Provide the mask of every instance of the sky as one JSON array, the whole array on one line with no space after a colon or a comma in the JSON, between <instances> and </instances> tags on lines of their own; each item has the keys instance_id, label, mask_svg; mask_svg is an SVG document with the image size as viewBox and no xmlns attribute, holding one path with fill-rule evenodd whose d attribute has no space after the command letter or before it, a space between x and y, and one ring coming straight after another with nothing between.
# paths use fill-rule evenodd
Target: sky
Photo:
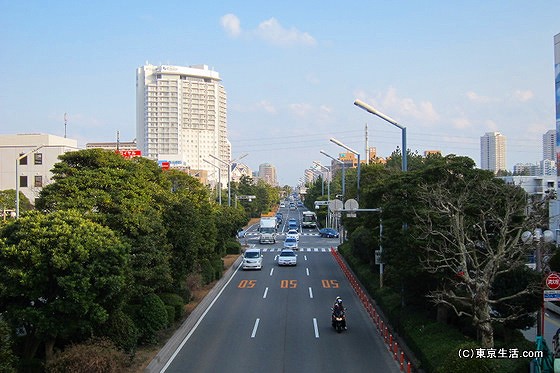
<instances>
[{"instance_id":1,"label":"sky","mask_svg":"<svg viewBox=\"0 0 560 373\"><path fill-rule=\"evenodd\" d=\"M511 170L516 163L538 163L542 158L542 134L555 128L554 35L560 33L560 0L525 1L513 0L479 1L393 1L359 0L348 2L324 0L242 1L60 1L0 1L0 71L0 134L33 133L65 134L64 117L67 113L67 135L84 147L87 142L116 141L117 131L121 141L133 141L136 131L135 71L145 63L187 66L205 64L219 73L228 96L228 137L232 145L232 159L247 154L242 161L255 171L262 162L276 165L279 184L295 186L315 160L327 165L331 161L319 151L334 155L346 151L328 140L334 138L365 156L365 130L368 126L368 143L384 158L401 145L401 130L352 104L359 98L407 128L407 144L410 151L440 150L443 155L453 154L470 157L480 166L480 137L487 132L499 131L507 138L507 167Z\"/></svg>"}]
</instances>

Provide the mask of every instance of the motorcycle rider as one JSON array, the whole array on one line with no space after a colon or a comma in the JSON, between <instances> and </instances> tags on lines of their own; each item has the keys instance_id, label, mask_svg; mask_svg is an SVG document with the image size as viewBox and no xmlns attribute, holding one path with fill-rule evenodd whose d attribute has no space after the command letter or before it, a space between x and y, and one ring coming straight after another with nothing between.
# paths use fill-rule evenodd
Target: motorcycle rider
<instances>
[{"instance_id":1,"label":"motorcycle rider","mask_svg":"<svg viewBox=\"0 0 560 373\"><path fill-rule=\"evenodd\" d=\"M334 326L334 321L335 315L340 314L344 315L345 309L342 299L338 296L337 296L333 307L332 308L332 321ZM346 320L345 316L343 316L343 318L342 325L345 330L347 329L346 324Z\"/></svg>"}]
</instances>

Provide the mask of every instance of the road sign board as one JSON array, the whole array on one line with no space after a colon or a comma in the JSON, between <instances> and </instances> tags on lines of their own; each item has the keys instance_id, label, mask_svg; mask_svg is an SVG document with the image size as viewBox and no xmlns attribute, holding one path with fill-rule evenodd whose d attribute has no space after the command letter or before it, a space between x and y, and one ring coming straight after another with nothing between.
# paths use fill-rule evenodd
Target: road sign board
<instances>
[{"instance_id":1,"label":"road sign board","mask_svg":"<svg viewBox=\"0 0 560 373\"><path fill-rule=\"evenodd\" d=\"M546 279L546 284L549 289L554 290L560 289L560 275L556 274L558 273L553 272L548 275Z\"/></svg>"},{"instance_id":2,"label":"road sign board","mask_svg":"<svg viewBox=\"0 0 560 373\"><path fill-rule=\"evenodd\" d=\"M560 301L560 291L558 290L544 290L543 295L544 302L545 301Z\"/></svg>"}]
</instances>

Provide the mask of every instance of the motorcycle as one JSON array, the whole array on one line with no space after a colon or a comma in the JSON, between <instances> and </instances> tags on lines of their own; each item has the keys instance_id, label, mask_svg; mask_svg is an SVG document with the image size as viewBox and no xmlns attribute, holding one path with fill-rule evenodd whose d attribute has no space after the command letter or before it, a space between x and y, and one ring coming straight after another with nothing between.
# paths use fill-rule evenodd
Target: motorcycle
<instances>
[{"instance_id":1,"label":"motorcycle","mask_svg":"<svg viewBox=\"0 0 560 373\"><path fill-rule=\"evenodd\" d=\"M345 311L339 308L335 309L331 308L332 312L331 319L333 328L339 333L340 333L344 330L346 330L346 326Z\"/></svg>"}]
</instances>

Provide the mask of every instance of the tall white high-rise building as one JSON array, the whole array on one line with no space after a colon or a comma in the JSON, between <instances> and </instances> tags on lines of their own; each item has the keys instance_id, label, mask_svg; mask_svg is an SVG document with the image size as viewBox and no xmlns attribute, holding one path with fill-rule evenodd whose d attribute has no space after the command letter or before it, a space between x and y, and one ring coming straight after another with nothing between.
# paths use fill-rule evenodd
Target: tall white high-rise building
<instances>
[{"instance_id":1,"label":"tall white high-rise building","mask_svg":"<svg viewBox=\"0 0 560 373\"><path fill-rule=\"evenodd\" d=\"M231 145L227 138L227 110L226 93L218 73L209 69L205 64L187 67L166 65L158 66L146 65L136 69L136 94L137 106L136 141L143 156L162 162L169 162L170 167L197 170L204 170L210 175L216 175L216 168L220 167L222 175L227 175L228 165L231 161ZM216 160L209 155L219 158L223 163ZM212 182L216 181L218 177L212 177ZM204 160L210 161L214 166Z\"/></svg>"},{"instance_id":2,"label":"tall white high-rise building","mask_svg":"<svg viewBox=\"0 0 560 373\"><path fill-rule=\"evenodd\" d=\"M555 161L556 155L555 157L556 151L556 130L548 130L543 136L543 160L548 160Z\"/></svg>"},{"instance_id":3,"label":"tall white high-rise building","mask_svg":"<svg viewBox=\"0 0 560 373\"><path fill-rule=\"evenodd\" d=\"M500 132L489 132L480 138L481 144L481 169L490 170L496 173L501 170L506 170L506 138Z\"/></svg>"},{"instance_id":4,"label":"tall white high-rise building","mask_svg":"<svg viewBox=\"0 0 560 373\"><path fill-rule=\"evenodd\" d=\"M556 153L556 157L553 159L560 165L560 33L554 36L554 52L555 74L555 92L556 114ZM560 176L560 167L557 167L558 176Z\"/></svg>"}]
</instances>

